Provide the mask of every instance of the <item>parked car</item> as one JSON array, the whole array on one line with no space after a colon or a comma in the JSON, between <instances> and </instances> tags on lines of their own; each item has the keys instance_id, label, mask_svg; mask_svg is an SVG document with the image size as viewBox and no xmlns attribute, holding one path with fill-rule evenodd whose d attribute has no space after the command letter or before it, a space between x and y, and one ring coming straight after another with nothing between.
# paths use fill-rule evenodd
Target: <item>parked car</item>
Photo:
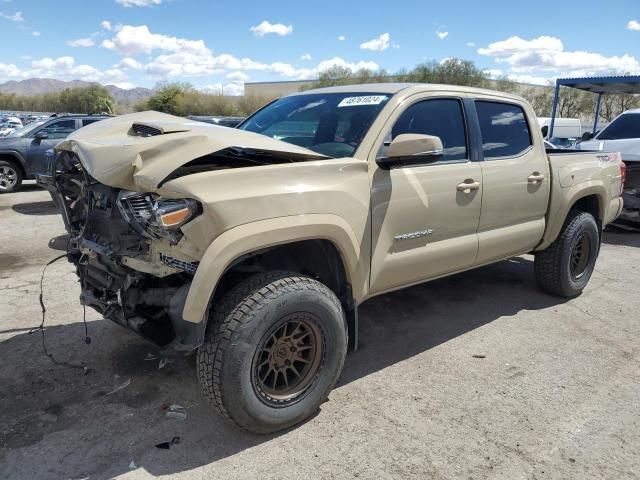
<instances>
[{"instance_id":1,"label":"parked car","mask_svg":"<svg viewBox=\"0 0 640 480\"><path fill-rule=\"evenodd\" d=\"M227 127L234 128L240 124L246 117L219 116L187 116L188 119Z\"/></svg>"},{"instance_id":2,"label":"parked car","mask_svg":"<svg viewBox=\"0 0 640 480\"><path fill-rule=\"evenodd\" d=\"M24 179L33 179L35 174L45 169L45 152L53 147L60 141L76 130L84 126L106 118L108 116L98 115L68 115L70 116L49 117L45 120L36 121L26 126L15 130L4 137L0 138L0 193L9 193L19 190Z\"/></svg>"},{"instance_id":3,"label":"parked car","mask_svg":"<svg viewBox=\"0 0 640 480\"><path fill-rule=\"evenodd\" d=\"M587 138L576 145L575 149L582 150L619 151L626 166L626 176L625 189L623 193L624 209L617 223L635 228L640 228L640 109L635 109L624 112L616 118L606 127L592 138Z\"/></svg>"},{"instance_id":4,"label":"parked car","mask_svg":"<svg viewBox=\"0 0 640 480\"><path fill-rule=\"evenodd\" d=\"M59 144L46 182L60 204L68 234L49 242L75 264L82 286L81 301L115 322L138 333L166 349L189 352L197 349L197 369L201 387L220 414L246 430L263 433L281 430L310 417L324 401L340 376L348 346L357 347L358 304L377 295L533 251L535 277L541 289L564 298L579 295L588 283L598 255L602 229L620 213L623 165L616 154L547 151L531 105L518 96L466 87L420 84L374 84L341 86L308 91L281 98L252 115L238 129L213 129L172 115L150 112L115 117L77 132ZM313 136L306 135L309 123L315 126Z\"/></svg>"}]
</instances>

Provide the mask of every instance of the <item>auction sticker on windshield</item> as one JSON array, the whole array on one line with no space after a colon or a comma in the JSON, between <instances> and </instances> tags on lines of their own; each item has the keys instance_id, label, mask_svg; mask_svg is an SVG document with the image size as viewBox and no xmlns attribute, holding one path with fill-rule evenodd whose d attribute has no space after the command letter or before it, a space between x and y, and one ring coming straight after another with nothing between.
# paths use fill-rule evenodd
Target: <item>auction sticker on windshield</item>
<instances>
[{"instance_id":1,"label":"auction sticker on windshield","mask_svg":"<svg viewBox=\"0 0 640 480\"><path fill-rule=\"evenodd\" d=\"M344 98L338 105L338 107L360 106L363 105L377 105L381 103L387 99L387 97L383 95L375 95L373 96L368 96L348 97Z\"/></svg>"}]
</instances>

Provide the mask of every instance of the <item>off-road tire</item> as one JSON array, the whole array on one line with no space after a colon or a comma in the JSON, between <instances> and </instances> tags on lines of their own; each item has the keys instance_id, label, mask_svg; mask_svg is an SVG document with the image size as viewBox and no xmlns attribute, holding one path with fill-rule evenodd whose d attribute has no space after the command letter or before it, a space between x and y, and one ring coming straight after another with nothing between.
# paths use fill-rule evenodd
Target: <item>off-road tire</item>
<instances>
[{"instance_id":1,"label":"off-road tire","mask_svg":"<svg viewBox=\"0 0 640 480\"><path fill-rule=\"evenodd\" d=\"M593 216L589 213L578 211L571 211L566 220L562 230L556 240L546 249L535 254L534 268L536 280L540 288L549 293L568 298L580 295L587 284L594 269L600 246L600 236L597 224ZM582 274L577 279L572 273L571 267L572 255L577 243L585 235L590 245L588 259Z\"/></svg>"},{"instance_id":2,"label":"off-road tire","mask_svg":"<svg viewBox=\"0 0 640 480\"><path fill-rule=\"evenodd\" d=\"M204 393L221 415L243 429L256 433L270 433L285 429L312 416L325 400L337 381L343 367L347 351L348 336L345 316L340 302L333 292L316 280L290 272L267 272L251 276L234 287L214 306L203 345L198 349L197 366L199 382ZM318 325L324 345L321 363L305 391L294 401L277 405L270 403L256 387L254 361L263 341L279 324L292 316L307 315Z\"/></svg>"},{"instance_id":3,"label":"off-road tire","mask_svg":"<svg viewBox=\"0 0 640 480\"><path fill-rule=\"evenodd\" d=\"M23 181L23 177L22 170L14 162L2 160L0 163L0 174L3 171L11 171L14 176L15 180L12 185L0 185L0 194L7 193L12 193L18 191L21 187Z\"/></svg>"}]
</instances>

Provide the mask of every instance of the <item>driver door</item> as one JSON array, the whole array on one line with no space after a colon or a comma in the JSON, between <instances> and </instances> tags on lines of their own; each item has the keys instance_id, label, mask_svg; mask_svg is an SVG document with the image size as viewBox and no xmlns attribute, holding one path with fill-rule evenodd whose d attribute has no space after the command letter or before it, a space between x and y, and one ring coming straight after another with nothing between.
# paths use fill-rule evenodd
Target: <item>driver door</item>
<instances>
[{"instance_id":1,"label":"driver door","mask_svg":"<svg viewBox=\"0 0 640 480\"><path fill-rule=\"evenodd\" d=\"M412 166L383 170L373 160L372 198L372 253L370 283L371 293L379 293L472 267L478 252L478 230L482 193L482 173L475 149L471 148L470 136L462 98L430 97L418 99L405 107L401 106L392 116L385 136L388 143L399 134L412 133L438 136L444 145L444 154L438 161ZM381 144L377 156L384 156L385 145Z\"/></svg>"}]
</instances>

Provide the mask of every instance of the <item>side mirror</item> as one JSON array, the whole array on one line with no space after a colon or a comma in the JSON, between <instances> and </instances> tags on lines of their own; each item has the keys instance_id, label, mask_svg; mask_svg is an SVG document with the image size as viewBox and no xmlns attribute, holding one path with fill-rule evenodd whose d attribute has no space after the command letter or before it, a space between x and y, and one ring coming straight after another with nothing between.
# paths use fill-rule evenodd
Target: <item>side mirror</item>
<instances>
[{"instance_id":1,"label":"side mirror","mask_svg":"<svg viewBox=\"0 0 640 480\"><path fill-rule=\"evenodd\" d=\"M381 169L389 169L400 166L408 166L425 164L433 162L442 158L444 151L442 142L440 138L436 136L417 134L401 134L396 137L387 148L386 156L375 159Z\"/></svg>"},{"instance_id":2,"label":"side mirror","mask_svg":"<svg viewBox=\"0 0 640 480\"><path fill-rule=\"evenodd\" d=\"M581 137L581 141L586 141L590 140L595 137L594 136L591 132L584 132Z\"/></svg>"},{"instance_id":3,"label":"side mirror","mask_svg":"<svg viewBox=\"0 0 640 480\"><path fill-rule=\"evenodd\" d=\"M48 138L48 132L44 130L40 130L34 135L34 139L40 141Z\"/></svg>"}]
</instances>

